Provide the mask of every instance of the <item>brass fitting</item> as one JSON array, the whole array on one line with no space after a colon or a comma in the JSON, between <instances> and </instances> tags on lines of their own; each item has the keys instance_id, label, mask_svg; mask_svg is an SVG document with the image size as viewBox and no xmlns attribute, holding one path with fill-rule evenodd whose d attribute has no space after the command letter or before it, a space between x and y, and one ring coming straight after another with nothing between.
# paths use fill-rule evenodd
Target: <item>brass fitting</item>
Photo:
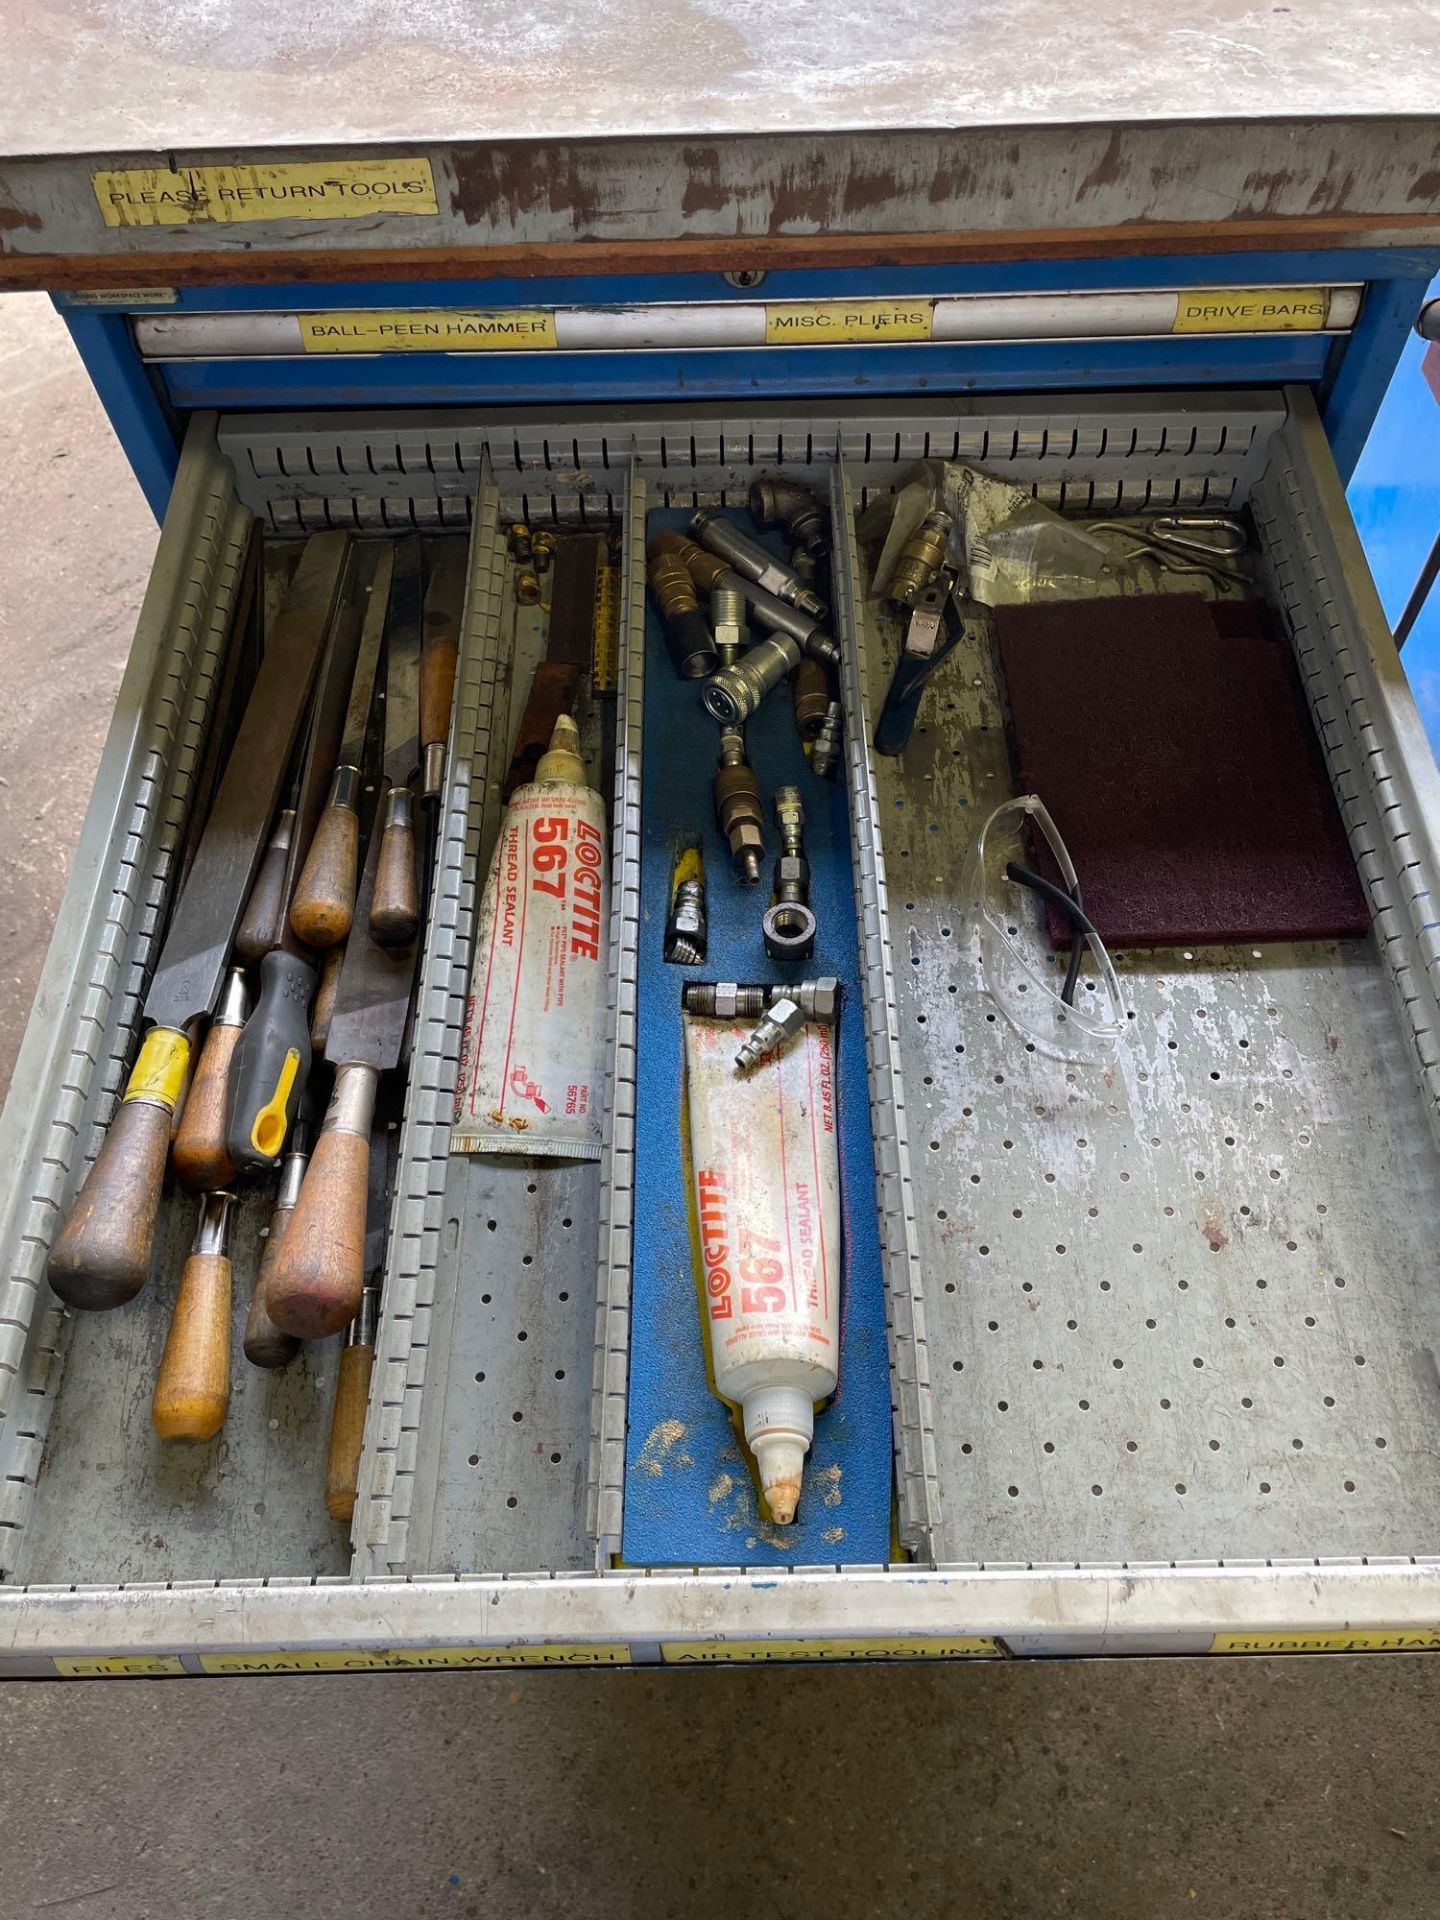
<instances>
[{"instance_id":1,"label":"brass fitting","mask_svg":"<svg viewBox=\"0 0 1440 1920\"><path fill-rule=\"evenodd\" d=\"M708 552L685 533L673 528L656 533L650 540L648 552L653 557L658 552L674 553L686 568L699 592L710 594L730 570L727 563L720 557Z\"/></svg>"},{"instance_id":2,"label":"brass fitting","mask_svg":"<svg viewBox=\"0 0 1440 1920\"><path fill-rule=\"evenodd\" d=\"M520 565L527 568L533 565L534 557L529 526L522 522L515 522L509 528L507 545L510 555Z\"/></svg>"},{"instance_id":3,"label":"brass fitting","mask_svg":"<svg viewBox=\"0 0 1440 1920\"><path fill-rule=\"evenodd\" d=\"M701 613L695 584L680 558L669 547L661 547L658 539L650 544L648 555L649 582L664 625L669 650L678 674L685 679L703 678L716 671L717 657L709 628Z\"/></svg>"},{"instance_id":4,"label":"brass fitting","mask_svg":"<svg viewBox=\"0 0 1440 1920\"><path fill-rule=\"evenodd\" d=\"M938 576L945 562L949 535L953 525L952 516L941 508L928 514L906 542L895 564L888 596L903 605L913 607L917 598Z\"/></svg>"},{"instance_id":5,"label":"brass fitting","mask_svg":"<svg viewBox=\"0 0 1440 1920\"><path fill-rule=\"evenodd\" d=\"M739 875L748 884L758 883L764 848L764 812L755 775L746 758L743 734L738 727L720 730L720 760L712 785L717 823L728 844Z\"/></svg>"},{"instance_id":6,"label":"brass fitting","mask_svg":"<svg viewBox=\"0 0 1440 1920\"><path fill-rule=\"evenodd\" d=\"M529 570L523 570L517 573L515 580L515 592L517 603L524 605L534 605L540 601L541 591L538 579L535 573Z\"/></svg>"},{"instance_id":7,"label":"brass fitting","mask_svg":"<svg viewBox=\"0 0 1440 1920\"><path fill-rule=\"evenodd\" d=\"M800 661L792 678L792 693L795 724L802 741L813 741L822 728L830 701L829 685L824 667L812 657L807 656Z\"/></svg>"},{"instance_id":8,"label":"brass fitting","mask_svg":"<svg viewBox=\"0 0 1440 1920\"><path fill-rule=\"evenodd\" d=\"M557 544L555 535L547 531L535 531L531 536L531 544L535 569L542 574L548 571L552 562Z\"/></svg>"}]
</instances>

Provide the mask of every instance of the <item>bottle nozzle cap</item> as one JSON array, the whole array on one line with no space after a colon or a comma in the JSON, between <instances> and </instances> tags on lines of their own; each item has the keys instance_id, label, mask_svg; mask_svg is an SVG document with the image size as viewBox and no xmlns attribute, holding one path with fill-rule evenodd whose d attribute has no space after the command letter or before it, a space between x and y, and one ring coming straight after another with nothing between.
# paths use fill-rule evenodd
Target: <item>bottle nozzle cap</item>
<instances>
[{"instance_id":1,"label":"bottle nozzle cap","mask_svg":"<svg viewBox=\"0 0 1440 1920\"><path fill-rule=\"evenodd\" d=\"M541 783L567 782L580 785L587 785L585 765L580 750L578 729L571 715L561 714L556 720L548 750L541 756L536 769L536 782Z\"/></svg>"},{"instance_id":2,"label":"bottle nozzle cap","mask_svg":"<svg viewBox=\"0 0 1440 1920\"><path fill-rule=\"evenodd\" d=\"M757 1464L762 1491L775 1524L791 1525L798 1506L805 1458L813 1436L814 1420L813 1403L808 1390L790 1384L757 1387L745 1396L742 1407L745 1436Z\"/></svg>"},{"instance_id":3,"label":"bottle nozzle cap","mask_svg":"<svg viewBox=\"0 0 1440 1920\"><path fill-rule=\"evenodd\" d=\"M753 1448L760 1476L762 1491L773 1522L778 1525L789 1525L794 1521L799 1502L806 1448L798 1438L778 1434L758 1436Z\"/></svg>"}]
</instances>

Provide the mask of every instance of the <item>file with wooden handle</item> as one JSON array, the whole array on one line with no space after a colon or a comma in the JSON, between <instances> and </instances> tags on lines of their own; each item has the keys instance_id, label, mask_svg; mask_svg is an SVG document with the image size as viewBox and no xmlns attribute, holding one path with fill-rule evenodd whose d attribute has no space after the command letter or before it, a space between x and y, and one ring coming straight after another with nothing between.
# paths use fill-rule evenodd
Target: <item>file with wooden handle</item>
<instances>
[{"instance_id":1,"label":"file with wooden handle","mask_svg":"<svg viewBox=\"0 0 1440 1920\"><path fill-rule=\"evenodd\" d=\"M354 915L360 833L359 811L364 754L391 592L394 542L377 547L338 760L332 775L329 796L311 838L290 908L291 926L301 942L321 950L345 939Z\"/></svg>"},{"instance_id":2,"label":"file with wooden handle","mask_svg":"<svg viewBox=\"0 0 1440 1920\"><path fill-rule=\"evenodd\" d=\"M237 1172L225 1149L226 1113L231 1065L249 1011L249 994L243 969L233 968L228 977L223 998L200 1053L171 1150L172 1166L181 1183L196 1191L207 1192L230 1186Z\"/></svg>"},{"instance_id":3,"label":"file with wooden handle","mask_svg":"<svg viewBox=\"0 0 1440 1920\"><path fill-rule=\"evenodd\" d=\"M184 1267L152 1399L151 1420L161 1440L202 1442L214 1438L224 1423L230 1396L232 1270L228 1244L230 1211L234 1195L223 1191L204 1196L192 1250Z\"/></svg>"},{"instance_id":4,"label":"file with wooden handle","mask_svg":"<svg viewBox=\"0 0 1440 1920\"><path fill-rule=\"evenodd\" d=\"M275 1327L266 1305L269 1277L290 1222L309 1159L302 1121L296 1123L291 1149L282 1162L279 1186L250 1302L242 1342L244 1354L253 1365L265 1369L276 1369L287 1365L302 1347L299 1339Z\"/></svg>"},{"instance_id":5,"label":"file with wooden handle","mask_svg":"<svg viewBox=\"0 0 1440 1920\"><path fill-rule=\"evenodd\" d=\"M415 939L419 922L419 897L413 787L420 754L419 721L420 660L423 625L423 554L419 535L403 538L397 549L387 636L384 765L386 787L378 820L381 848L368 922L371 938L387 946L406 946Z\"/></svg>"},{"instance_id":6,"label":"file with wooden handle","mask_svg":"<svg viewBox=\"0 0 1440 1920\"><path fill-rule=\"evenodd\" d=\"M308 540L249 698L187 882L168 929L142 1012L149 1028L100 1152L51 1250L48 1271L52 1288L67 1305L88 1311L114 1308L134 1297L148 1276L172 1118L187 1071L195 1027L213 1013L226 975L235 933L262 852L340 590L348 555L349 535L330 531Z\"/></svg>"},{"instance_id":7,"label":"file with wooden handle","mask_svg":"<svg viewBox=\"0 0 1440 1920\"><path fill-rule=\"evenodd\" d=\"M276 1326L303 1339L317 1339L344 1329L359 1311L365 1278L365 1249L371 1130L379 1077L400 1062L415 974L416 947L383 948L367 936L366 927L379 856L379 837L372 835L353 931L347 943L325 1054L337 1071L331 1100L293 1215L267 1286L267 1306Z\"/></svg>"},{"instance_id":8,"label":"file with wooden handle","mask_svg":"<svg viewBox=\"0 0 1440 1920\"><path fill-rule=\"evenodd\" d=\"M390 1189L395 1159L395 1132L377 1138L372 1148L368 1189L365 1257L366 1281L359 1311L348 1331L340 1359L325 1468L325 1505L332 1518L344 1524L353 1519L370 1385L373 1374L390 1205Z\"/></svg>"},{"instance_id":9,"label":"file with wooden handle","mask_svg":"<svg viewBox=\"0 0 1440 1920\"><path fill-rule=\"evenodd\" d=\"M272 831L236 934L235 957L246 965L257 965L276 943L282 927L285 905L285 882L296 821L296 811L293 803L281 812Z\"/></svg>"},{"instance_id":10,"label":"file with wooden handle","mask_svg":"<svg viewBox=\"0 0 1440 1920\"><path fill-rule=\"evenodd\" d=\"M311 1013L311 1040L313 1050L323 1054L326 1046L345 949L344 944L327 950L322 957L318 985Z\"/></svg>"}]
</instances>

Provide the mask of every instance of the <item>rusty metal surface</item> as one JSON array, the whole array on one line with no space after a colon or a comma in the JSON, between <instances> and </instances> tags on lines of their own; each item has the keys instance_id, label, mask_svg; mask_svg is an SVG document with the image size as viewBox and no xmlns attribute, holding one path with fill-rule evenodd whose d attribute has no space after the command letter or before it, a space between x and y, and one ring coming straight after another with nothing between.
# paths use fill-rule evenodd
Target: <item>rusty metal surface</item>
<instances>
[{"instance_id":1,"label":"rusty metal surface","mask_svg":"<svg viewBox=\"0 0 1440 1920\"><path fill-rule=\"evenodd\" d=\"M143 154L0 161L0 279L56 285L65 261L98 263L166 279L319 277L350 260L382 274L422 268L428 258L462 273L468 260L516 273L714 268L746 264L838 265L837 247L860 259L953 258L988 246L1038 257L1055 242L1121 252L1280 245L1425 244L1440 240L1440 132L1432 121L1405 119L1257 126L1171 125L708 138L425 148L434 170L439 212L338 219L105 227L90 179L97 164L137 164ZM236 157L210 147L177 157L187 167ZM333 149L288 149L287 158L329 158Z\"/></svg>"},{"instance_id":2,"label":"rusty metal surface","mask_svg":"<svg viewBox=\"0 0 1440 1920\"><path fill-rule=\"evenodd\" d=\"M952 25L926 0L810 2L806 0L596 0L524 10L490 0L438 0L398 9L378 0L317 0L297 9L251 0L11 0L5 11L6 96L0 104L0 153L52 154L150 148L605 138L634 135L1022 125L1233 118L1424 114L1440 108L1440 15L1424 0L1310 0L1293 7L1254 6L1250 0L1199 0L1176 11L1142 0L1113 0L1102 14L1045 0L972 0Z\"/></svg>"}]
</instances>

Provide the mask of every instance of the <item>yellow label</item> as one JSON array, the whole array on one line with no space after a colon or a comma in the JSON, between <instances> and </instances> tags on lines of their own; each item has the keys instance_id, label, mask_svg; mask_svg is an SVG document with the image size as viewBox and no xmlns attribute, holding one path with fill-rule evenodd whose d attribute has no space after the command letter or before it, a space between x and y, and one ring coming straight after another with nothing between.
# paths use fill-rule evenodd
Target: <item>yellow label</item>
<instances>
[{"instance_id":1,"label":"yellow label","mask_svg":"<svg viewBox=\"0 0 1440 1920\"><path fill-rule=\"evenodd\" d=\"M158 226L373 217L377 214L436 215L438 206L430 161L420 156L331 162L273 163L227 167L203 166L180 170L146 169L95 172L92 182L104 223L110 227Z\"/></svg>"},{"instance_id":2,"label":"yellow label","mask_svg":"<svg viewBox=\"0 0 1440 1920\"><path fill-rule=\"evenodd\" d=\"M557 345L553 311L505 309L489 311L398 310L388 311L349 311L300 314L299 323L302 341L306 353L367 354L400 351L465 352L528 351L552 349Z\"/></svg>"},{"instance_id":3,"label":"yellow label","mask_svg":"<svg viewBox=\"0 0 1440 1920\"><path fill-rule=\"evenodd\" d=\"M1439 1629L1388 1630L1329 1633L1281 1632L1257 1633L1221 1633L1214 1636L1210 1651L1218 1653L1261 1654L1285 1652L1314 1653L1345 1653L1379 1651L1419 1651L1440 1650L1440 1628Z\"/></svg>"},{"instance_id":4,"label":"yellow label","mask_svg":"<svg viewBox=\"0 0 1440 1920\"><path fill-rule=\"evenodd\" d=\"M1328 290L1317 288L1268 289L1203 291L1178 294L1173 332L1237 333L1263 332L1316 331L1325 327L1329 302Z\"/></svg>"},{"instance_id":5,"label":"yellow label","mask_svg":"<svg viewBox=\"0 0 1440 1920\"><path fill-rule=\"evenodd\" d=\"M951 1636L940 1638L911 1637L892 1639L841 1640L837 1639L757 1639L709 1642L662 1642L661 1653L666 1664L714 1664L745 1661L806 1661L831 1660L888 1661L916 1659L1001 1658L999 1645L992 1639L970 1636Z\"/></svg>"},{"instance_id":6,"label":"yellow label","mask_svg":"<svg viewBox=\"0 0 1440 1920\"><path fill-rule=\"evenodd\" d=\"M934 300L919 298L911 300L869 299L850 301L766 303L766 343L771 344L825 344L849 342L924 341L931 339Z\"/></svg>"},{"instance_id":7,"label":"yellow label","mask_svg":"<svg viewBox=\"0 0 1440 1920\"><path fill-rule=\"evenodd\" d=\"M137 1654L117 1656L54 1656L54 1665L58 1676L79 1678L104 1677L158 1677L184 1674L185 1669L179 1656L175 1654L150 1655Z\"/></svg>"},{"instance_id":8,"label":"yellow label","mask_svg":"<svg viewBox=\"0 0 1440 1920\"><path fill-rule=\"evenodd\" d=\"M256 1675L296 1672L505 1668L523 1666L629 1665L630 1647L622 1643L592 1644L534 1643L483 1647L419 1647L317 1652L294 1650L266 1652L200 1654L200 1664L205 1674Z\"/></svg>"},{"instance_id":9,"label":"yellow label","mask_svg":"<svg viewBox=\"0 0 1440 1920\"><path fill-rule=\"evenodd\" d=\"M190 1042L185 1033L157 1026L146 1036L126 1087L124 1100L144 1099L154 1101L173 1110L179 1099L189 1062Z\"/></svg>"},{"instance_id":10,"label":"yellow label","mask_svg":"<svg viewBox=\"0 0 1440 1920\"><path fill-rule=\"evenodd\" d=\"M604 564L599 571L594 646L594 687L597 692L614 693L618 687L618 649L620 598L620 576L616 568Z\"/></svg>"}]
</instances>

